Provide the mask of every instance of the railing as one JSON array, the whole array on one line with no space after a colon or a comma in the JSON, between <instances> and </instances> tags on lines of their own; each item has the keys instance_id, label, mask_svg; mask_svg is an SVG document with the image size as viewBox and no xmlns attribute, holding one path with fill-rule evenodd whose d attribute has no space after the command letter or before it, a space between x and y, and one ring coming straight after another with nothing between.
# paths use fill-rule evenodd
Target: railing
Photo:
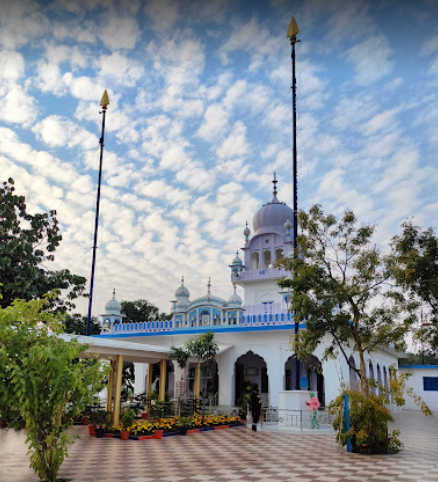
<instances>
[{"instance_id":1,"label":"railing","mask_svg":"<svg viewBox=\"0 0 438 482\"><path fill-rule=\"evenodd\" d=\"M267 279L278 278L290 275L290 272L286 270L274 268L259 268L257 269L244 270L239 273L239 280L252 280Z\"/></svg>"},{"instance_id":2,"label":"railing","mask_svg":"<svg viewBox=\"0 0 438 482\"><path fill-rule=\"evenodd\" d=\"M211 320L212 325L204 325L201 327L211 329L229 327L237 328L248 327L267 326L284 325L293 323L293 317L287 311L282 303L275 303L273 304L251 305L243 306L244 313L238 320L228 317L224 317L220 320ZM158 320L154 321L133 323L125 323L118 321L103 324L101 332L102 335L122 335L124 334L164 332L175 331L183 329L200 328L199 326L194 326L181 324L176 320Z\"/></svg>"},{"instance_id":3,"label":"railing","mask_svg":"<svg viewBox=\"0 0 438 482\"><path fill-rule=\"evenodd\" d=\"M265 424L270 425L287 428L298 429L301 431L306 430L331 430L334 416L325 410L311 411L313 410L289 410L274 408L262 408L261 419L261 425Z\"/></svg>"}]
</instances>

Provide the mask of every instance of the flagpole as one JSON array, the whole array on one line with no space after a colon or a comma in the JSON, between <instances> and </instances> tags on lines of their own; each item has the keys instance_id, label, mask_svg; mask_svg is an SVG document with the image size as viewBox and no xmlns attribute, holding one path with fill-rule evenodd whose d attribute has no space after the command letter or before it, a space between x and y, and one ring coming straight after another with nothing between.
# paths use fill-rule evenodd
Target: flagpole
<instances>
[{"instance_id":1,"label":"flagpole","mask_svg":"<svg viewBox=\"0 0 438 482\"><path fill-rule=\"evenodd\" d=\"M98 232L98 227L100 204L101 181L102 175L102 169L104 145L105 121L107 106L110 104L109 99L106 89L101 100L100 106L102 107L102 120L101 137L99 141L100 145L100 159L99 168L98 185L95 216L94 239L93 247L92 264L90 284L90 288L88 312L86 331L87 336L91 336L91 327L92 307L93 297L94 279L96 259Z\"/></svg>"},{"instance_id":2,"label":"flagpole","mask_svg":"<svg viewBox=\"0 0 438 482\"><path fill-rule=\"evenodd\" d=\"M296 86L295 63L295 44L300 41L295 37L299 32L298 26L294 17L292 17L289 26L287 36L290 40L292 49L291 53L292 65L292 111L293 115L292 124L292 138L293 144L292 157L293 177L292 179L293 185L293 243L294 255L296 255L297 243L297 230L298 226L297 217L298 210L297 199L297 162L296 133ZM300 363L297 356L295 362L295 390L300 390ZM299 329L299 322L295 317L294 331L296 340Z\"/></svg>"}]
</instances>

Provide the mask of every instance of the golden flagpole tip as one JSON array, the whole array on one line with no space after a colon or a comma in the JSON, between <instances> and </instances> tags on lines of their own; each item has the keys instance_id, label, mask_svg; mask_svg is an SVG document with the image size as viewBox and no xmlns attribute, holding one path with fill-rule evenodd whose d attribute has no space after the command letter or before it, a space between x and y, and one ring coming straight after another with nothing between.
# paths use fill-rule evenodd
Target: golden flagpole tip
<instances>
[{"instance_id":1,"label":"golden flagpole tip","mask_svg":"<svg viewBox=\"0 0 438 482\"><path fill-rule=\"evenodd\" d=\"M289 26L287 34L287 38L295 39L297 34L299 33L299 29L296 21L294 17L292 16Z\"/></svg>"},{"instance_id":2,"label":"golden flagpole tip","mask_svg":"<svg viewBox=\"0 0 438 482\"><path fill-rule=\"evenodd\" d=\"M101 99L100 106L105 110L110 103L109 98L107 91L108 90L105 90L103 95Z\"/></svg>"}]
</instances>

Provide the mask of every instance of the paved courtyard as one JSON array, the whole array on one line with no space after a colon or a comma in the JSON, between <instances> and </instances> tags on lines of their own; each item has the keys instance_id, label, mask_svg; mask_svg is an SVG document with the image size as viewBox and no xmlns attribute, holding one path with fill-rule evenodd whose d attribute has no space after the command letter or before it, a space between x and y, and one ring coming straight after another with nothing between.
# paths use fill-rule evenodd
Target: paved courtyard
<instances>
[{"instance_id":1,"label":"paved courtyard","mask_svg":"<svg viewBox=\"0 0 438 482\"><path fill-rule=\"evenodd\" d=\"M127 441L91 438L86 427L74 427L74 431L83 437L70 448L70 456L64 463L60 472L60 479L76 482L222 482L238 480L245 482L255 481L350 482L406 482L417 481L438 482L438 414L427 418L417 412L402 411L396 417L396 426L401 429L404 448L399 454L382 456L351 455L339 450L332 434L308 434L262 431L255 433L245 427L166 438L159 440ZM37 478L28 467L25 443L25 433L2 429L0 433L0 482L37 482Z\"/></svg>"}]
</instances>

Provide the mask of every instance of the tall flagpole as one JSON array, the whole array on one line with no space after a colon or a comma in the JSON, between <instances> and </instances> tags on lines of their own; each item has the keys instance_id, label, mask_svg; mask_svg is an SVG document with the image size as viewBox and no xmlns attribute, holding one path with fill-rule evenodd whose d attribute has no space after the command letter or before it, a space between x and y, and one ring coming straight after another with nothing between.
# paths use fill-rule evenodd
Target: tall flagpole
<instances>
[{"instance_id":1,"label":"tall flagpole","mask_svg":"<svg viewBox=\"0 0 438 482\"><path fill-rule=\"evenodd\" d=\"M297 217L298 210L297 199L297 159L296 136L296 86L295 63L295 44L300 41L295 36L300 32L296 21L294 17L292 17L289 26L287 36L290 40L292 49L291 53L292 65L292 110L293 114L292 131L293 150L292 153L293 175L293 243L294 255L296 254L297 242L297 230L298 226ZM300 363L297 356L296 358L295 363L295 390L300 390ZM295 325L294 327L295 337L297 336L299 329L299 322L295 317Z\"/></svg>"},{"instance_id":2,"label":"tall flagpole","mask_svg":"<svg viewBox=\"0 0 438 482\"><path fill-rule=\"evenodd\" d=\"M105 121L107 106L110 104L107 90L105 90L100 103L102 110L100 113L102 114L102 122L101 137L99 141L100 145L100 159L99 168L98 185L96 205L95 221L92 265L90 287L89 301L86 333L87 337L91 335L91 326L92 306L93 298L94 278L96 258L97 245L100 202L101 181L102 173L102 168L104 145Z\"/></svg>"}]
</instances>

